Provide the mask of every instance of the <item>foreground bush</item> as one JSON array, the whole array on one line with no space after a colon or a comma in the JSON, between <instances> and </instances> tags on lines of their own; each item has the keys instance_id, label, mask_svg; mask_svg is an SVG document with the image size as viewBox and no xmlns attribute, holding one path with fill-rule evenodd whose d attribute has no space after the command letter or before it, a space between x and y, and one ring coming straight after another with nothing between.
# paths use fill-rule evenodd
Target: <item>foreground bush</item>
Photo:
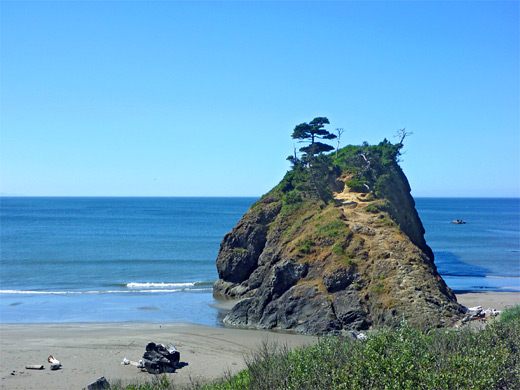
<instances>
[{"instance_id":1,"label":"foreground bush","mask_svg":"<svg viewBox=\"0 0 520 390\"><path fill-rule=\"evenodd\" d=\"M493 323L480 332L465 329L461 331L434 330L427 333L421 332L403 323L398 330L384 330L369 336L367 340L361 342L335 338L326 339L314 346L290 351L283 348L275 348L265 345L246 363L249 369L219 385L207 386L205 390L250 389L436 389L520 389L520 323L518 319L505 323Z\"/></svg>"},{"instance_id":2,"label":"foreground bush","mask_svg":"<svg viewBox=\"0 0 520 390\"><path fill-rule=\"evenodd\" d=\"M499 318L500 321L503 322L519 321L520 319L520 305L516 305L512 307L505 309L502 313Z\"/></svg>"},{"instance_id":3,"label":"foreground bush","mask_svg":"<svg viewBox=\"0 0 520 390\"><path fill-rule=\"evenodd\" d=\"M326 338L313 346L290 350L286 348L265 344L246 360L247 369L219 383L203 386L192 385L192 389L217 390L332 389L520 389L520 309L515 316L491 323L483 331L473 331L468 328L460 331L452 330L434 330L422 332L411 327L404 321L397 330L383 330L368 336L366 340L361 341L339 338ZM179 389L164 379L157 387L142 387L142 389ZM141 390L140 386L127 388Z\"/></svg>"}]
</instances>

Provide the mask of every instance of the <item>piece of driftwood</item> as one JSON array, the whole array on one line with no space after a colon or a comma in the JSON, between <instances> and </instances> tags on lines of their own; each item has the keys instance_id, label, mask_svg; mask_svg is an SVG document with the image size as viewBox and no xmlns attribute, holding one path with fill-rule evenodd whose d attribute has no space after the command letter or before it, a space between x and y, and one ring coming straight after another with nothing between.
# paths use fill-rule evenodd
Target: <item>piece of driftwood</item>
<instances>
[{"instance_id":1,"label":"piece of driftwood","mask_svg":"<svg viewBox=\"0 0 520 390\"><path fill-rule=\"evenodd\" d=\"M61 368L61 366L60 362L51 355L48 358L48 362L51 363L50 369L53 370L57 370Z\"/></svg>"},{"instance_id":2,"label":"piece of driftwood","mask_svg":"<svg viewBox=\"0 0 520 390\"><path fill-rule=\"evenodd\" d=\"M466 316L462 319L462 323L466 323L475 320L485 320L488 318L496 316L500 314L500 311L490 308L484 311L482 307L483 306L477 306L473 307L467 308Z\"/></svg>"},{"instance_id":3,"label":"piece of driftwood","mask_svg":"<svg viewBox=\"0 0 520 390\"><path fill-rule=\"evenodd\" d=\"M42 365L29 365L24 367L27 369L34 370L43 370L44 368L44 366Z\"/></svg>"}]
</instances>

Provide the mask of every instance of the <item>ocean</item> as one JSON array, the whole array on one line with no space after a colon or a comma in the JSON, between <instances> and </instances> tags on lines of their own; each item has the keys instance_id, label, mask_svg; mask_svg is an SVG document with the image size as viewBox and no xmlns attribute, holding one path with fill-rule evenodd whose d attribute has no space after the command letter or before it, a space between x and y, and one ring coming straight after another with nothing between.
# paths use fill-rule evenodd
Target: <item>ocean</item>
<instances>
[{"instance_id":1,"label":"ocean","mask_svg":"<svg viewBox=\"0 0 520 390\"><path fill-rule=\"evenodd\" d=\"M218 278L215 263L222 237L234 226L256 198L62 198L2 197L0 203L0 323L126 322L188 322L216 326L221 325L221 315L212 296L212 283ZM416 206L425 227L427 244L433 249L438 270L451 288L457 291L520 291L520 199L478 199L416 198ZM453 219L464 219L467 223L463 225L450 224Z\"/></svg>"}]
</instances>

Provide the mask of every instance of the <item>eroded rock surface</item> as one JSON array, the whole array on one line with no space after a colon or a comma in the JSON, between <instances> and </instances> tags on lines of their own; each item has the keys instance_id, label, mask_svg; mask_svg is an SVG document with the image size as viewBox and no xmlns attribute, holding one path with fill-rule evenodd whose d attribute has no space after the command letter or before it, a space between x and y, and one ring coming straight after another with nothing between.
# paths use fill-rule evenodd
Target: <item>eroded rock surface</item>
<instances>
[{"instance_id":1,"label":"eroded rock surface","mask_svg":"<svg viewBox=\"0 0 520 390\"><path fill-rule=\"evenodd\" d=\"M405 317L413 324L438 327L451 324L463 315L463 308L457 302L453 293L438 274L433 261L433 253L424 240L424 229L417 213L408 182L399 167L395 165L389 175L383 196L376 197L371 193L356 192L343 185L337 186L333 201L326 205L305 199L288 204L283 192L277 187L256 202L233 229L223 239L217 261L219 279L214 286L215 298L242 299L224 319L225 324L253 328L288 330L310 334L335 334L396 325ZM336 178L339 183L349 181L348 173Z\"/></svg>"}]
</instances>

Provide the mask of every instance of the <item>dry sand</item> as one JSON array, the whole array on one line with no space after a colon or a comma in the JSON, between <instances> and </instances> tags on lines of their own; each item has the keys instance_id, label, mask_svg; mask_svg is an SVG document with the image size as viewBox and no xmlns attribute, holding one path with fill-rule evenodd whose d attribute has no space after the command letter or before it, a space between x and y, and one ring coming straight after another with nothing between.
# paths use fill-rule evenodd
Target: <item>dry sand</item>
<instances>
[{"instance_id":1,"label":"dry sand","mask_svg":"<svg viewBox=\"0 0 520 390\"><path fill-rule=\"evenodd\" d=\"M459 303L466 307L470 307L481 306L485 309L492 308L496 310L502 310L509 307L520 304L520 292L470 292L458 294L456 296Z\"/></svg>"},{"instance_id":2,"label":"dry sand","mask_svg":"<svg viewBox=\"0 0 520 390\"><path fill-rule=\"evenodd\" d=\"M152 375L140 372L136 367L120 365L124 358L137 361L142 357L147 343L151 341L158 343L173 343L181 351L181 361L188 364L173 374L168 374L175 384L188 384L191 380L206 381L221 377L226 371L237 372L245 367L244 357L266 340L294 346L314 343L318 338L308 336L249 330L211 327L181 323L164 324L142 323L90 323L86 324L0 324L0 388L5 389L57 389L82 389L103 375L110 381L121 380L125 383L151 381ZM491 307L498 310L520 303L520 293L491 293L466 293L457 295L459 302L467 307L476 306ZM48 355L56 357L64 365L60 371L49 371ZM46 367L41 371L26 370L25 365L42 364Z\"/></svg>"},{"instance_id":3,"label":"dry sand","mask_svg":"<svg viewBox=\"0 0 520 390\"><path fill-rule=\"evenodd\" d=\"M85 323L81 324L26 324L22 325L0 324L0 388L5 389L82 389L103 375L111 382L119 378L123 383L151 381L154 375L142 372L134 366L120 364L124 358L134 361L141 359L147 343L151 341L164 344L173 343L181 353L181 361L188 364L169 376L175 383L182 384L190 383L190 379L204 381L222 377L226 371L237 372L245 367L244 356L256 348L265 340L293 346L313 343L317 338L308 336L239 329L220 328L182 323L163 324L143 323ZM63 365L59 371L51 371L47 359L49 355L54 355ZM45 369L40 371L28 370L24 366L44 364Z\"/></svg>"}]
</instances>

